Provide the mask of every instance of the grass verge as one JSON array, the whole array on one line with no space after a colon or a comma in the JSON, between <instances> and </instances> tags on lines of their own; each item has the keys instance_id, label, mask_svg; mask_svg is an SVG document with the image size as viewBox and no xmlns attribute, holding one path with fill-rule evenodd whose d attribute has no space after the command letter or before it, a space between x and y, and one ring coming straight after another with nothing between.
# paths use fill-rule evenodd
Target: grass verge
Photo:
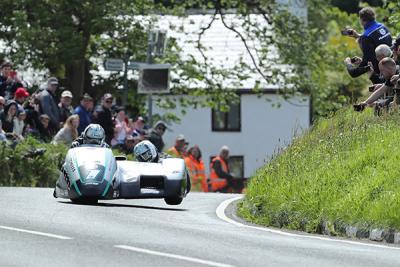
<instances>
[{"instance_id":1,"label":"grass verge","mask_svg":"<svg viewBox=\"0 0 400 267\"><path fill-rule=\"evenodd\" d=\"M273 158L253 176L247 190L246 198L240 204L238 208L239 215L248 220L263 225L288 228L310 232L319 232L322 222L327 221L337 225L353 225L366 228L373 227L380 227L400 230L400 115L396 114L391 115L387 114L380 117L375 117L370 109L360 114L347 109L339 111L336 115L331 118L319 121L304 135L295 139L291 145Z\"/></svg>"}]
</instances>

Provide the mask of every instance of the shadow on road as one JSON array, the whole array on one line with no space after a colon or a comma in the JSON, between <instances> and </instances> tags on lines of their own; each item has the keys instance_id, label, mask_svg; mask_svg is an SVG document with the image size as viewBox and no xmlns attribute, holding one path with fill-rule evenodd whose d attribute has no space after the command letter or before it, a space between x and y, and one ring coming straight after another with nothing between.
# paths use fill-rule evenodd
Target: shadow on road
<instances>
[{"instance_id":1,"label":"shadow on road","mask_svg":"<svg viewBox=\"0 0 400 267\"><path fill-rule=\"evenodd\" d=\"M83 205L87 206L106 207L115 207L134 208L147 209L158 210L177 211L187 211L187 209L172 208L160 207L149 206L137 205L122 204L114 203L107 203L87 204L78 204L70 202L64 201L58 201L58 203L70 205Z\"/></svg>"}]
</instances>

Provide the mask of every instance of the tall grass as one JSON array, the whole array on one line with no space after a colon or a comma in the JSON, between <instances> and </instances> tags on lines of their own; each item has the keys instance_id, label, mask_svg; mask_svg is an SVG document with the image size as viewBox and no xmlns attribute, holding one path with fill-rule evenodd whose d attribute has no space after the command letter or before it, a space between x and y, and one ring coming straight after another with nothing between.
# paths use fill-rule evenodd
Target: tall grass
<instances>
[{"instance_id":1,"label":"tall grass","mask_svg":"<svg viewBox=\"0 0 400 267\"><path fill-rule=\"evenodd\" d=\"M400 229L400 115L391 115L387 114L376 118L371 110L361 113L356 113L350 110L341 110L334 117L317 122L312 129L301 137L294 140L292 145L275 157L266 165L257 171L249 185L245 199L239 207L239 212L243 217L260 224L297 229L313 232L317 231L322 221L328 221L338 224L346 224Z\"/></svg>"}]
</instances>

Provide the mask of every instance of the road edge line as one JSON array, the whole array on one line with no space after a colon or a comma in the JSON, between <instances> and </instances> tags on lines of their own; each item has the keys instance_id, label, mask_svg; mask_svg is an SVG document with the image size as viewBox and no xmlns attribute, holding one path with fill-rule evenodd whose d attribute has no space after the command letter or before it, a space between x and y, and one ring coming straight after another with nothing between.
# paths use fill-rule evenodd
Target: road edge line
<instances>
[{"instance_id":1,"label":"road edge line","mask_svg":"<svg viewBox=\"0 0 400 267\"><path fill-rule=\"evenodd\" d=\"M226 216L225 212L229 205L236 201L244 198L244 196L238 196L240 197L235 197L225 200L217 207L216 212L217 217L226 222L232 224L236 226L267 232L281 235L286 236L299 238L310 239L315 239L324 241L344 243L354 245L366 246L371 247L389 249L396 250L400 250L400 247L396 247L384 245L364 243L355 241L347 240L335 239L327 237L310 235L306 233L302 234L298 234L286 232L280 230L272 229L267 227L246 225L240 222L234 220Z\"/></svg>"}]
</instances>

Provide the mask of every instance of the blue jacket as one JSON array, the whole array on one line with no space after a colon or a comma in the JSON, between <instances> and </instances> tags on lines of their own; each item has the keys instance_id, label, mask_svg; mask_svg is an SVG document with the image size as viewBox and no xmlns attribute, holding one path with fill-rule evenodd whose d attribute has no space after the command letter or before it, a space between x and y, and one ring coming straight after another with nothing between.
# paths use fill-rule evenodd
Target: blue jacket
<instances>
[{"instance_id":1,"label":"blue jacket","mask_svg":"<svg viewBox=\"0 0 400 267\"><path fill-rule=\"evenodd\" d=\"M392 44L392 38L389 30L382 24L375 21L371 21L364 26L364 32L360 38L359 42L362 50L363 56L361 64L356 68L348 68L349 74L353 77L357 77L369 71L368 62L370 62L373 64L374 72L375 76L379 76L379 68L378 63L375 52L376 47L382 44L386 44L390 47Z\"/></svg>"},{"instance_id":2,"label":"blue jacket","mask_svg":"<svg viewBox=\"0 0 400 267\"><path fill-rule=\"evenodd\" d=\"M92 122L92 119L91 112L86 110L82 105L79 105L79 106L75 108L74 113L78 115L80 119L79 122L80 122L79 124L78 131L79 135L83 132L86 127Z\"/></svg>"}]
</instances>

